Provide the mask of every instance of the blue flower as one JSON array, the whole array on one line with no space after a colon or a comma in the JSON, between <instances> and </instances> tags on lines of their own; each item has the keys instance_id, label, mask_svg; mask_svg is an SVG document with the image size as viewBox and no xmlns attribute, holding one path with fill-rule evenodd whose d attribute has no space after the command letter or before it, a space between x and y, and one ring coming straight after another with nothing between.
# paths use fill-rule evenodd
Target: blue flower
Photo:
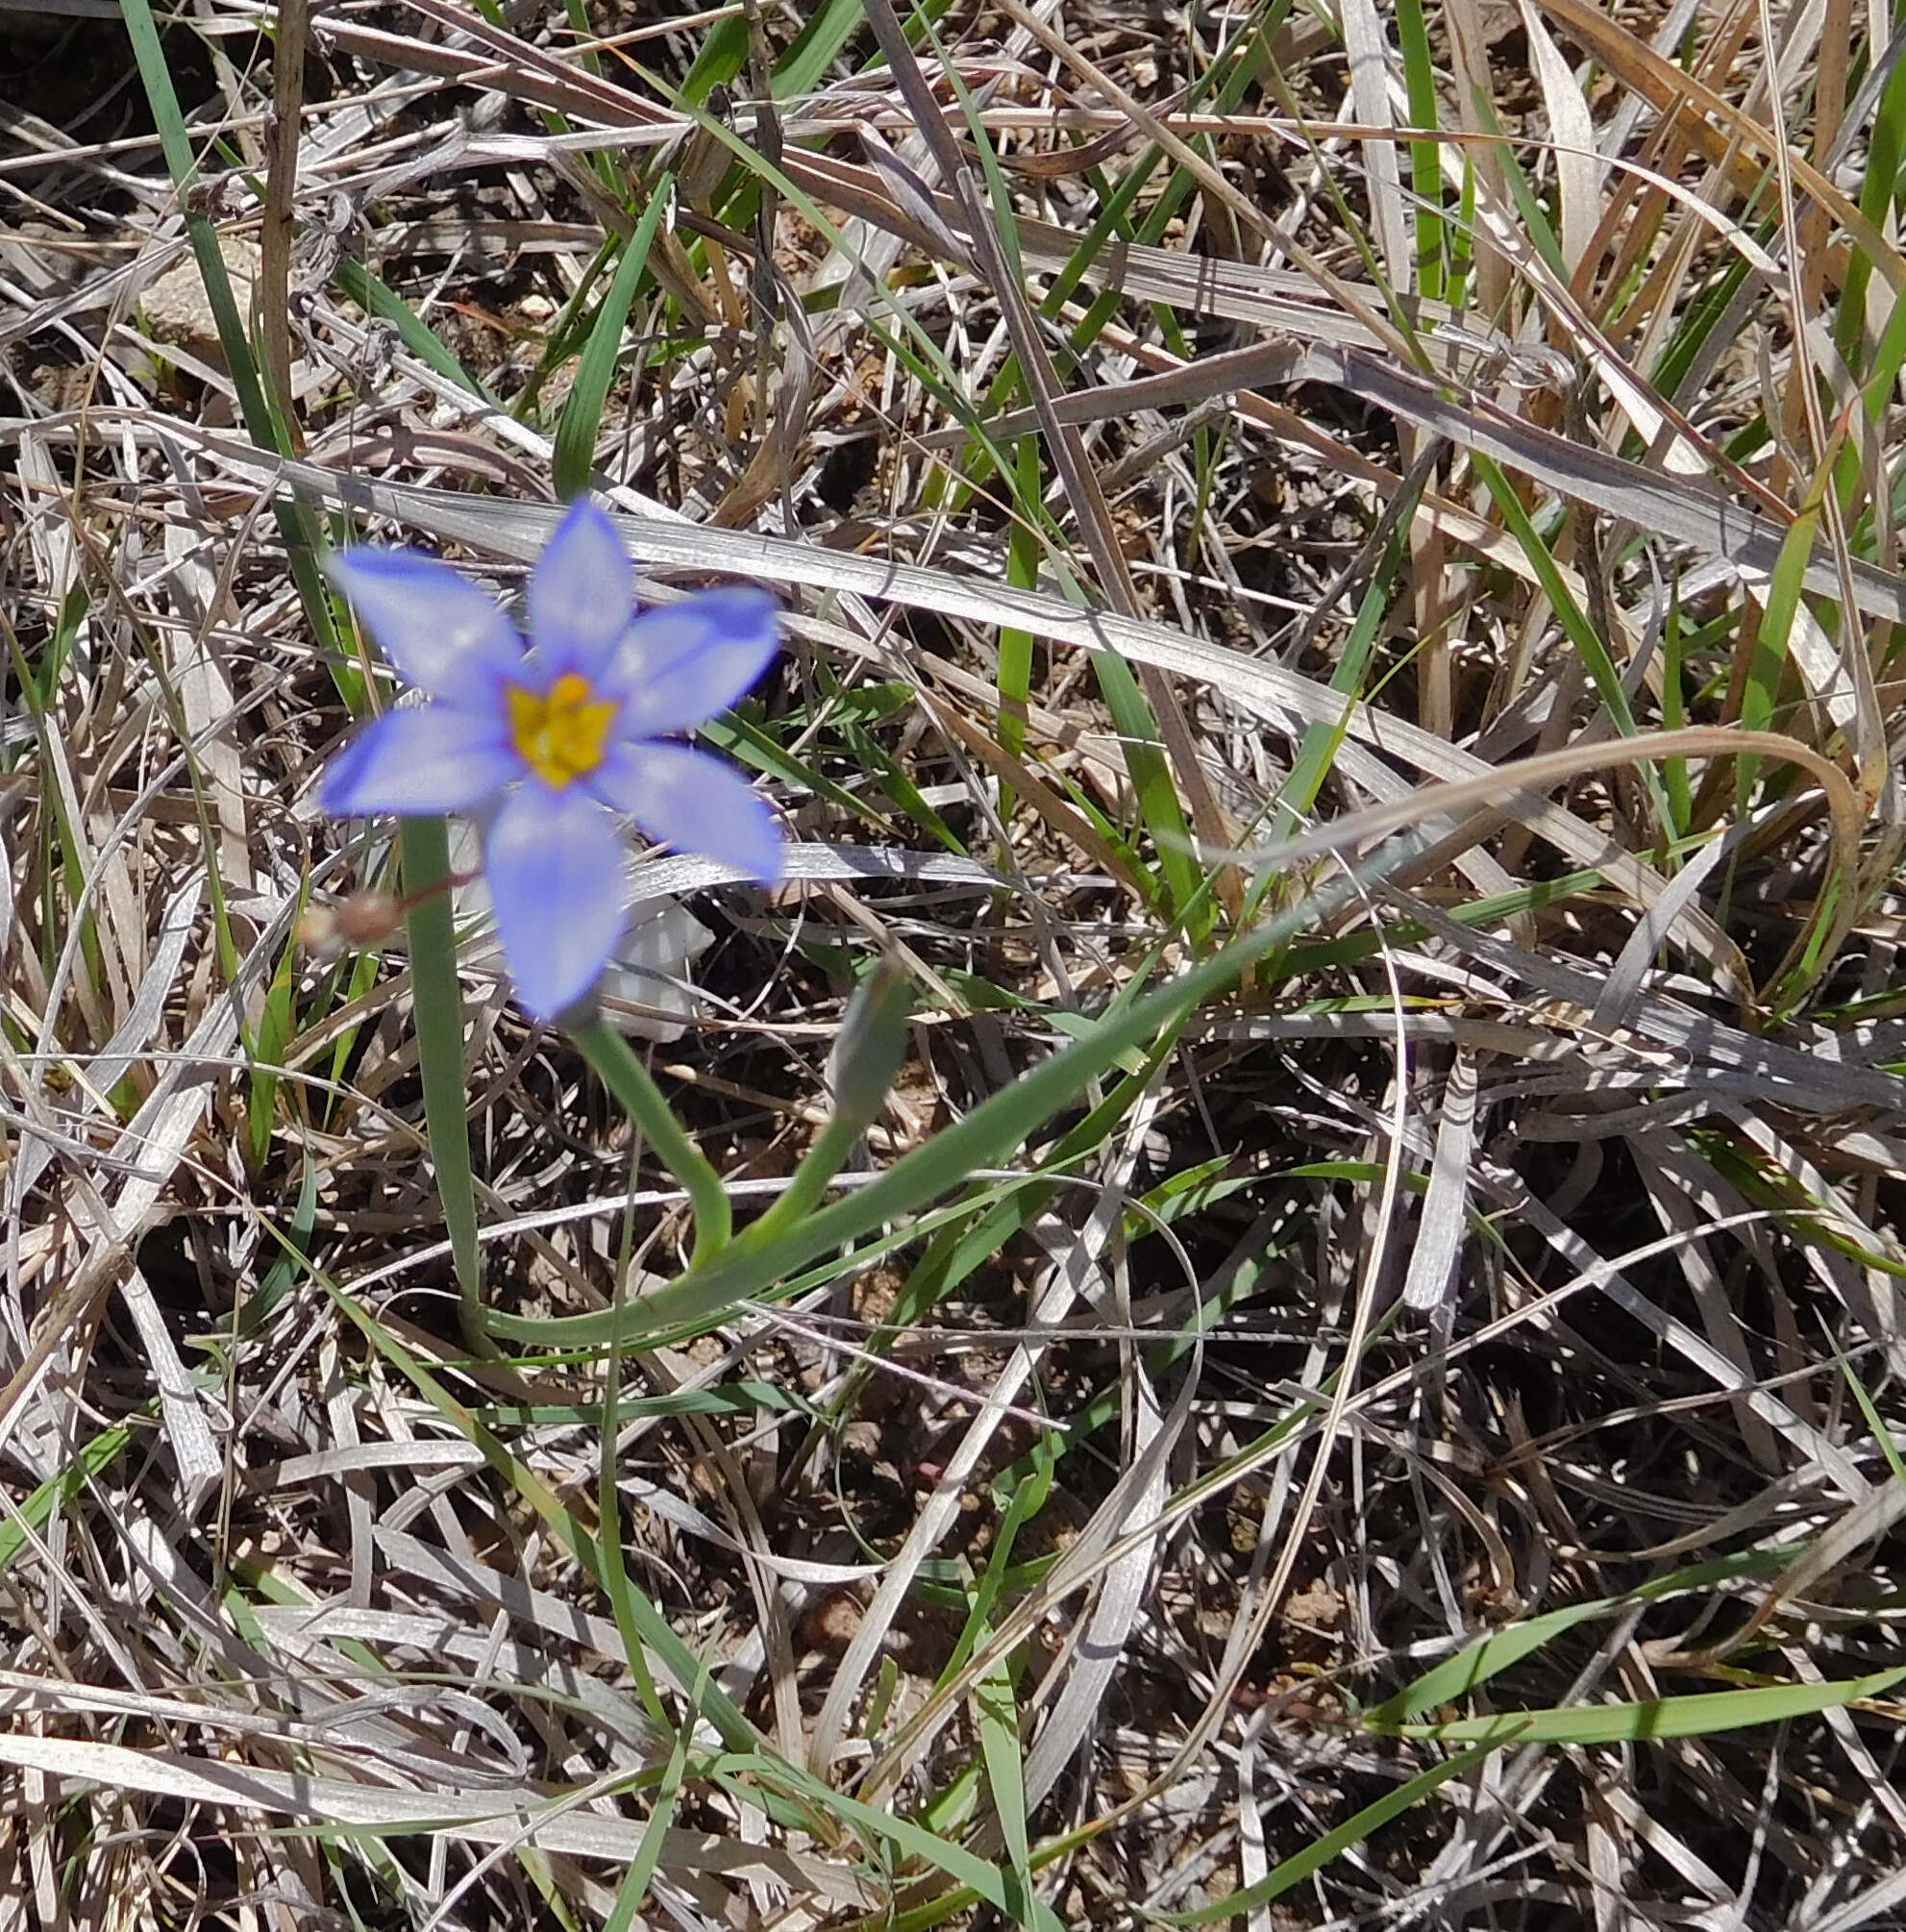
<instances>
[{"instance_id":1,"label":"blue flower","mask_svg":"<svg viewBox=\"0 0 1906 1932\"><path fill-rule=\"evenodd\" d=\"M521 1003L537 1018L553 1018L593 987L627 924L623 849L611 815L626 815L651 839L725 862L767 883L780 877L783 846L774 817L747 783L723 761L666 739L706 722L755 684L778 649L775 602L755 588L721 588L636 615L632 565L612 525L595 506L579 502L563 519L532 571L528 587L529 646L486 593L441 561L415 552L356 547L332 559L330 572L397 672L431 702L388 711L359 731L327 768L320 798L334 815L472 813L484 828L484 869L503 946Z\"/></svg>"}]
</instances>

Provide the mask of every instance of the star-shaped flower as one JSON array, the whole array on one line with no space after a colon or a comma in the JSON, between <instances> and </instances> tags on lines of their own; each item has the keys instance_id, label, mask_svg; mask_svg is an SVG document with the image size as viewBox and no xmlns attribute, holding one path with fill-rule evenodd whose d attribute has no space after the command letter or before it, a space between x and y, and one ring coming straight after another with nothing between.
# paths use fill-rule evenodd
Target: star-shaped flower
<instances>
[{"instance_id":1,"label":"star-shaped flower","mask_svg":"<svg viewBox=\"0 0 1906 1932\"><path fill-rule=\"evenodd\" d=\"M528 587L529 644L485 592L440 560L412 551L354 548L332 559L330 571L390 662L430 702L388 711L360 731L328 766L320 797L335 815L471 813L483 827L483 867L517 996L533 1016L549 1020L589 992L627 923L623 848L611 815L624 814L652 839L728 863L767 883L780 877L783 846L774 817L727 763L666 739L688 731L737 701L758 679L778 648L774 600L755 588L721 588L636 615L632 565L612 525L595 506L579 502L562 520L533 569Z\"/></svg>"}]
</instances>

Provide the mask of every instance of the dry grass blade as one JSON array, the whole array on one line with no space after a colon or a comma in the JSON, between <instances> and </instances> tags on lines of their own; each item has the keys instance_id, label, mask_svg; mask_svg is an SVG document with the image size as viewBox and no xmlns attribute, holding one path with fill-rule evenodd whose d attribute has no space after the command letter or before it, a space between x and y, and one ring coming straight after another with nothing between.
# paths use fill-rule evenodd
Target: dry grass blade
<instances>
[{"instance_id":1,"label":"dry grass blade","mask_svg":"<svg viewBox=\"0 0 1906 1932\"><path fill-rule=\"evenodd\" d=\"M264 1816L288 1816L321 1824L392 1833L430 1829L481 1845L532 1845L548 1851L627 1864L636 1856L644 1834L634 1823L589 1811L590 1790L552 1794L525 1791L393 1790L335 1779L229 1765L209 1757L138 1750L87 1741L0 1737L0 1761L49 1774ZM818 1859L741 1846L720 1837L672 1830L662 1839L662 1864L668 1868L780 1883L838 1907L865 1907L872 1896L851 1872Z\"/></svg>"}]
</instances>

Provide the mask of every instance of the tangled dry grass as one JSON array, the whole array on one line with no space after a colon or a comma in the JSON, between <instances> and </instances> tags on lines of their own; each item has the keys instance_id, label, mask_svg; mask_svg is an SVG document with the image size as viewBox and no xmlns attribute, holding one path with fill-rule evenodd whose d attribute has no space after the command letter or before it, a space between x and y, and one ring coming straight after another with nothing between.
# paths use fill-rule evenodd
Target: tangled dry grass
<instances>
[{"instance_id":1,"label":"tangled dry grass","mask_svg":"<svg viewBox=\"0 0 1906 1932\"><path fill-rule=\"evenodd\" d=\"M1901 45L1877 9L1475 0L1169 10L1093 0L667 10L598 6L5 0L0 15L0 373L5 388L0 1416L0 1923L59 1927L1128 1924L1852 1927L1906 1924L1899 1724L1902 1105L1897 795ZM854 989L907 988L903 1067L825 1199L727 1274L691 1268L684 1195L571 1039L526 1024L460 897L470 1243L458 1246L462 1135L424 1104L435 981L421 940L315 947L313 917L399 878L390 838L324 820L314 780L377 685L315 559L352 534L435 547L507 594L578 486L610 506L656 589L739 574L785 594L786 658L715 741L755 772L796 843L790 884L764 896L685 857L638 870L642 922L606 997L747 1222L782 1201L853 1084Z\"/></svg>"}]
</instances>

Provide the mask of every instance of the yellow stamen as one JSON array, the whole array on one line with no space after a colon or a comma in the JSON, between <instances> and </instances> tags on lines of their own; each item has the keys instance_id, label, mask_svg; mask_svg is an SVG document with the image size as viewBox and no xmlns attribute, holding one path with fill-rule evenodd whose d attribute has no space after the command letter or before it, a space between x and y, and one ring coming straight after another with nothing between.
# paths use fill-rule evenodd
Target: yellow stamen
<instances>
[{"instance_id":1,"label":"yellow stamen","mask_svg":"<svg viewBox=\"0 0 1906 1932\"><path fill-rule=\"evenodd\" d=\"M558 791L603 763L608 736L618 706L614 701L594 700L588 680L572 672L557 678L546 696L511 684L507 692L511 734L517 750L536 775Z\"/></svg>"}]
</instances>

